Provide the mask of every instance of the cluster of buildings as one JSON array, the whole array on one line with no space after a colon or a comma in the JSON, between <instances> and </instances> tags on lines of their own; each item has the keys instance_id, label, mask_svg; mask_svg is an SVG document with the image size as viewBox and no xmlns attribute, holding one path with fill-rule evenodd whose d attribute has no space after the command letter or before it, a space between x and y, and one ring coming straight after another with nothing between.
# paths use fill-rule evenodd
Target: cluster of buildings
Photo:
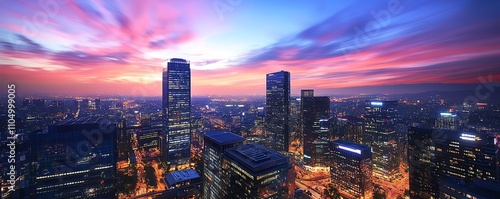
<instances>
[{"instance_id":1,"label":"cluster of buildings","mask_svg":"<svg viewBox=\"0 0 500 199\"><path fill-rule=\"evenodd\" d=\"M398 101L370 100L361 102L364 109L361 117L337 116L332 114L330 97L314 95L314 90L302 90L299 98L292 98L290 91L290 72L284 71L266 74L266 96L263 123L264 141L257 144L249 142L241 135L226 131L206 131L198 138L194 138L191 100L191 73L189 60L174 58L165 62L163 73L162 102L161 112L163 116L161 125L127 126L123 123L114 123L102 117L82 117L50 125L45 129L34 132L29 140L29 174L25 191L16 193L18 197L50 198L116 198L120 189L136 190L139 186L133 183L129 188L121 186L128 178L119 178L116 171L130 165L139 165L152 156L163 166L136 167L143 170L125 170L129 177L144 173L162 178L154 180L150 176L142 177L148 182L139 182L155 188L160 182L165 184L165 190L146 192L140 196L164 198L292 198L304 194L295 188L295 164L310 171L329 172L329 178L333 187L345 198L374 198L375 182L392 182L399 179L409 181L410 198L487 198L499 193L500 165L500 135L483 132L467 132L457 131L457 119L454 113L441 113L432 129L414 127L407 129L399 125ZM193 140L201 140L202 151L193 151ZM291 142L298 140L301 151L295 154ZM409 166L409 175L403 176L401 167ZM92 106L100 110L101 102L97 99ZM201 159L197 166L193 162L193 158ZM126 166L116 163L121 161L127 161ZM132 135L126 131L133 131Z\"/></svg>"}]
</instances>

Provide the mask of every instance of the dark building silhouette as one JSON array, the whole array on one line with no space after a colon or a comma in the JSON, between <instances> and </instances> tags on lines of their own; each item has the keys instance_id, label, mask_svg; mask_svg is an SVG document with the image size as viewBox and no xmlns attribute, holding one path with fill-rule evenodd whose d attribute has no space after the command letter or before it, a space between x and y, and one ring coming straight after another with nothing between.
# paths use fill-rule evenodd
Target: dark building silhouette
<instances>
[{"instance_id":1,"label":"dark building silhouette","mask_svg":"<svg viewBox=\"0 0 500 199\"><path fill-rule=\"evenodd\" d=\"M466 189L460 190L453 190L459 187L468 187L472 190L478 190L480 186L490 183L491 185L500 182L500 168L499 139L496 134L483 132L465 132L440 129L411 128L409 131L409 151L408 151L410 171L410 193L413 198L446 197L458 194L467 194Z\"/></svg>"},{"instance_id":2,"label":"dark building silhouette","mask_svg":"<svg viewBox=\"0 0 500 199\"><path fill-rule=\"evenodd\" d=\"M408 152L409 174L410 197L418 199L438 198L438 182L436 166L435 147L433 139L433 129L415 128L410 128L408 132Z\"/></svg>"},{"instance_id":3,"label":"dark building silhouette","mask_svg":"<svg viewBox=\"0 0 500 199\"><path fill-rule=\"evenodd\" d=\"M105 120L100 118L80 118L49 126L47 130L41 131L32 135L32 165L32 175L30 181L31 193L31 197L38 198L116 198L116 184L115 180L116 174L115 143L116 127Z\"/></svg>"},{"instance_id":4,"label":"dark building silhouette","mask_svg":"<svg viewBox=\"0 0 500 199\"><path fill-rule=\"evenodd\" d=\"M281 72L270 73L266 75L266 113L265 117L266 125L266 131L270 138L272 148L280 152L288 152L290 141L289 142L290 136L289 120L290 114L290 73L287 71L279 71Z\"/></svg>"},{"instance_id":5,"label":"dark building silhouette","mask_svg":"<svg viewBox=\"0 0 500 199\"><path fill-rule=\"evenodd\" d=\"M326 166L325 164L327 157L324 156L324 152L326 152L328 148L327 142L330 137L330 131L324 128L330 125L328 125L330 110L330 102L329 97L323 96L314 96L314 90L301 90L301 130L303 138L304 148L304 162L310 166ZM317 148L324 149L319 151Z\"/></svg>"},{"instance_id":6,"label":"dark building silhouette","mask_svg":"<svg viewBox=\"0 0 500 199\"><path fill-rule=\"evenodd\" d=\"M191 105L191 77L190 64L187 60L174 58L167 61L163 69L163 90L162 97L164 122L163 125L163 130L161 138L161 148L163 160L170 164L170 169L179 168L189 165L190 155L190 148L191 134L190 127Z\"/></svg>"},{"instance_id":7,"label":"dark building silhouette","mask_svg":"<svg viewBox=\"0 0 500 199\"><path fill-rule=\"evenodd\" d=\"M230 132L218 131L212 131L210 132L206 132L204 138L203 161L203 194L202 198L207 199L216 198L222 195L223 191L222 180L222 161L224 152L228 149L237 146L242 145L245 140L244 138L240 136Z\"/></svg>"},{"instance_id":8,"label":"dark building silhouette","mask_svg":"<svg viewBox=\"0 0 500 199\"><path fill-rule=\"evenodd\" d=\"M288 179L289 165L288 158L280 153L256 144L247 144L240 146L231 148L226 150L224 154L222 167L223 171L222 180L222 184L224 192L221 198L257 199L258 198L275 199L288 198Z\"/></svg>"}]
</instances>

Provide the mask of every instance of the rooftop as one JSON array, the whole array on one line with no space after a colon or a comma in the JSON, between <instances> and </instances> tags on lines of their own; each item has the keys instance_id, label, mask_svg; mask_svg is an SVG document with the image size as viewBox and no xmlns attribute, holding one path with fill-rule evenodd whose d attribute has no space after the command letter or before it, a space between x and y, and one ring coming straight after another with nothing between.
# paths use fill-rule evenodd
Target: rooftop
<instances>
[{"instance_id":1,"label":"rooftop","mask_svg":"<svg viewBox=\"0 0 500 199\"><path fill-rule=\"evenodd\" d=\"M200 178L200 175L193 169L187 169L189 170L184 170L172 172L167 174L165 177L166 181L169 186L175 185L175 184L190 180L198 178Z\"/></svg>"},{"instance_id":2,"label":"rooftop","mask_svg":"<svg viewBox=\"0 0 500 199\"><path fill-rule=\"evenodd\" d=\"M349 151L360 154L364 151L371 151L371 147L366 145L360 144L355 143L353 142L342 140L336 140L331 143L333 143L339 146L339 148L344 150Z\"/></svg>"},{"instance_id":3,"label":"rooftop","mask_svg":"<svg viewBox=\"0 0 500 199\"><path fill-rule=\"evenodd\" d=\"M230 132L224 131L209 131L205 133L205 135L206 137L220 145L232 144L235 143L242 142L246 139L243 137Z\"/></svg>"},{"instance_id":4,"label":"rooftop","mask_svg":"<svg viewBox=\"0 0 500 199\"><path fill-rule=\"evenodd\" d=\"M272 167L275 167L280 165L287 164L287 157L275 151L256 144L248 144L240 146L231 148L226 150L225 156L230 158L244 167L249 171L257 173L263 171Z\"/></svg>"},{"instance_id":5,"label":"rooftop","mask_svg":"<svg viewBox=\"0 0 500 199\"><path fill-rule=\"evenodd\" d=\"M185 60L186 59L176 58L172 58L168 60L166 60L170 63L176 63L189 64L189 61Z\"/></svg>"}]
</instances>

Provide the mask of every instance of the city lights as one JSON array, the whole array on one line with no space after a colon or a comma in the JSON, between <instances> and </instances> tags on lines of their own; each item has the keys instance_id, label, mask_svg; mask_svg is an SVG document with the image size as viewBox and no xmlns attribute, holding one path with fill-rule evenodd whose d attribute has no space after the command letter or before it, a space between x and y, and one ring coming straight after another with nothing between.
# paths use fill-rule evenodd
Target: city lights
<instances>
[{"instance_id":1,"label":"city lights","mask_svg":"<svg viewBox=\"0 0 500 199\"><path fill-rule=\"evenodd\" d=\"M345 150L359 154L361 154L361 151L358 149L354 149L347 147L346 147L339 145L339 148L343 149L344 150Z\"/></svg>"}]
</instances>

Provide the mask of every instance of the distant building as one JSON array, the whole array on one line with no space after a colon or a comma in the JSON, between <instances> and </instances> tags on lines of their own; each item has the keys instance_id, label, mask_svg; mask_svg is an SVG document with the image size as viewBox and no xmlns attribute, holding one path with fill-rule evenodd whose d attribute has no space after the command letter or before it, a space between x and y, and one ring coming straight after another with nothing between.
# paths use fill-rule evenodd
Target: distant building
<instances>
[{"instance_id":1,"label":"distant building","mask_svg":"<svg viewBox=\"0 0 500 199\"><path fill-rule=\"evenodd\" d=\"M168 173L165 177L165 181L169 190L164 191L159 198L171 198L180 199L199 198L201 197L202 179L200 175L193 169L187 169L189 170L184 170Z\"/></svg>"},{"instance_id":2,"label":"distant building","mask_svg":"<svg viewBox=\"0 0 500 199\"><path fill-rule=\"evenodd\" d=\"M72 120L49 126L47 131L41 131L33 135L32 144L32 176L30 180L31 196L35 198L116 198L116 184L115 179L116 175L115 142L116 128L114 124L109 124L104 120L100 118L81 118Z\"/></svg>"},{"instance_id":3,"label":"distant building","mask_svg":"<svg viewBox=\"0 0 500 199\"><path fill-rule=\"evenodd\" d=\"M395 123L397 118L397 112L396 108L398 103L397 101L382 101L374 100L366 102L364 119L365 117L365 131L363 140L363 144L370 145L373 149L373 158L374 170L373 174L377 178L389 181L394 179L399 170L401 152L398 151L398 136L396 132L396 127Z\"/></svg>"},{"instance_id":4,"label":"distant building","mask_svg":"<svg viewBox=\"0 0 500 199\"><path fill-rule=\"evenodd\" d=\"M372 198L373 194L372 167L372 156L371 147L342 140L337 140L332 142L331 143L331 158L330 169L332 184L338 188L338 189L344 197L353 199L358 198L368 199Z\"/></svg>"},{"instance_id":5,"label":"distant building","mask_svg":"<svg viewBox=\"0 0 500 199\"><path fill-rule=\"evenodd\" d=\"M224 172L222 176L224 193L222 198L257 199L257 198L274 199L288 198L288 190L287 186L288 182L289 163L287 157L275 151L256 144L247 144L240 146L231 148L226 150L224 154L223 164L222 168Z\"/></svg>"},{"instance_id":6,"label":"distant building","mask_svg":"<svg viewBox=\"0 0 500 199\"><path fill-rule=\"evenodd\" d=\"M457 128L458 121L457 116L456 114L445 112L441 112L437 119L435 127L439 129L443 129L456 130Z\"/></svg>"},{"instance_id":7,"label":"distant building","mask_svg":"<svg viewBox=\"0 0 500 199\"><path fill-rule=\"evenodd\" d=\"M279 71L281 72L270 73L266 75L266 113L265 117L266 125L266 131L271 138L272 144L271 143L272 149L282 152L289 152L290 138L290 130L289 126L290 120L290 73L287 71Z\"/></svg>"},{"instance_id":8,"label":"distant building","mask_svg":"<svg viewBox=\"0 0 500 199\"><path fill-rule=\"evenodd\" d=\"M304 162L308 165L314 167L318 166L325 167L325 161L326 157L324 157L322 152L317 153L316 147L320 147L316 143L321 140L329 140L331 131L323 129L329 125L323 124L329 121L330 115L330 101L329 97L323 96L320 97L314 96L314 90L301 90L301 129L304 145Z\"/></svg>"},{"instance_id":9,"label":"distant building","mask_svg":"<svg viewBox=\"0 0 500 199\"><path fill-rule=\"evenodd\" d=\"M202 198L207 199L217 198L222 195L223 191L222 180L222 158L225 151L230 148L237 146L242 145L245 140L244 138L240 136L230 132L218 131L205 132L204 144L203 157L203 193Z\"/></svg>"},{"instance_id":10,"label":"distant building","mask_svg":"<svg viewBox=\"0 0 500 199\"><path fill-rule=\"evenodd\" d=\"M190 151L191 133L190 129L191 111L191 77L190 64L187 60L175 58L167 60L163 69L163 86L162 99L163 107L162 111L164 119L163 130L161 138L161 149L163 157L162 159L171 165L170 168L172 170L176 168L180 169L188 167L190 156Z\"/></svg>"},{"instance_id":11,"label":"distant building","mask_svg":"<svg viewBox=\"0 0 500 199\"><path fill-rule=\"evenodd\" d=\"M362 144L363 136L364 125L364 121L362 118L352 117L344 117L340 118L335 118L337 119L335 127L336 134L343 140L345 140L360 144Z\"/></svg>"}]
</instances>

